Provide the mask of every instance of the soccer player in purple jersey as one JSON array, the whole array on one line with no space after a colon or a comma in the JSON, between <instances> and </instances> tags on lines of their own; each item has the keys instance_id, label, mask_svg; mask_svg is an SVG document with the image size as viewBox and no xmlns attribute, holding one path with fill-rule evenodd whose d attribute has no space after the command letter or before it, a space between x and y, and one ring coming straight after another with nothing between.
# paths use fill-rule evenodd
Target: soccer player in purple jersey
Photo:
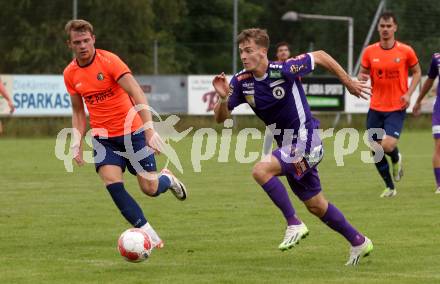
<instances>
[{"instance_id":1,"label":"soccer player in purple jersey","mask_svg":"<svg viewBox=\"0 0 440 284\"><path fill-rule=\"evenodd\" d=\"M338 209L326 200L321 190L320 181L316 167L322 158L323 150L317 131L318 121L313 118L301 84L298 78L312 72L316 64L322 66L335 74L354 96L366 98L370 88L363 83L353 80L333 58L323 51L317 51L291 58L283 63L269 61L267 55L269 44L269 38L267 32L261 29L248 29L242 31L238 37L239 51L244 70L234 75L229 85L223 72L214 78L213 85L219 98L214 110L216 121L221 124L235 107L243 103L248 103L257 115L272 131L278 147L270 156L256 164L253 169L253 177L283 214L287 223L286 235L278 248L283 251L294 247L300 239L306 237L309 232L306 226L295 213L287 192L278 176L286 176L292 190L305 205L310 212L320 218L325 224L345 237L351 244L350 257L345 265L356 265L362 257L367 256L373 249L372 242L352 226Z\"/></svg>"},{"instance_id":2,"label":"soccer player in purple jersey","mask_svg":"<svg viewBox=\"0 0 440 284\"><path fill-rule=\"evenodd\" d=\"M437 87L437 98L433 107L432 122L432 132L434 137L435 143L435 148L433 156L433 165L437 188L435 192L436 194L440 194L440 99L440 83ZM436 53L432 55L432 59L428 73L428 77L424 83L420 94L413 109L413 113L416 117L420 114L421 104L422 100L431 89L436 78L440 76L440 53Z\"/></svg>"}]
</instances>

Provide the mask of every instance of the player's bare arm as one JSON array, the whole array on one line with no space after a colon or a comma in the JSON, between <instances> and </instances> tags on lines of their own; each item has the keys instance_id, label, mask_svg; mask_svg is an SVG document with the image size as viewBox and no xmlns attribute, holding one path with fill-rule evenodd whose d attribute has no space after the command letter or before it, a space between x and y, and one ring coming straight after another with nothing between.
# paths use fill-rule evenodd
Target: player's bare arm
<instances>
[{"instance_id":1,"label":"player's bare arm","mask_svg":"<svg viewBox=\"0 0 440 284\"><path fill-rule=\"evenodd\" d=\"M424 82L419 96L413 108L413 115L416 116L420 115L421 105L421 103L423 99L431 89L434 83L435 79L432 79L428 77Z\"/></svg>"},{"instance_id":2,"label":"player's bare arm","mask_svg":"<svg viewBox=\"0 0 440 284\"><path fill-rule=\"evenodd\" d=\"M227 101L229 89L229 86L226 77L224 73L221 73L214 78L212 83L219 99L217 103L214 108L214 113L215 119L217 123L221 123L225 121L230 115L230 111L228 110Z\"/></svg>"},{"instance_id":3,"label":"player's bare arm","mask_svg":"<svg viewBox=\"0 0 440 284\"><path fill-rule=\"evenodd\" d=\"M359 81L368 81L370 77L370 70L362 66L360 66L360 70L357 77Z\"/></svg>"},{"instance_id":4,"label":"player's bare arm","mask_svg":"<svg viewBox=\"0 0 440 284\"><path fill-rule=\"evenodd\" d=\"M314 56L315 64L322 66L337 76L340 81L345 85L350 93L355 96L360 98L367 99L367 96L370 95L370 91L371 87L370 87L363 81L355 81L351 79L351 78L339 64L328 54L324 51L320 50L321 51L317 51L310 53Z\"/></svg>"},{"instance_id":5,"label":"player's bare arm","mask_svg":"<svg viewBox=\"0 0 440 284\"><path fill-rule=\"evenodd\" d=\"M15 108L15 107L12 100L4 86L0 78L0 95L2 95L5 99L7 102L10 109L10 113L12 114L14 112Z\"/></svg>"},{"instance_id":6,"label":"player's bare arm","mask_svg":"<svg viewBox=\"0 0 440 284\"><path fill-rule=\"evenodd\" d=\"M402 95L402 100L404 100L405 104L405 108L407 108L409 106L410 102L410 98L420 81L421 77L421 68L419 64L417 63L416 65L410 68L410 72L412 73L412 80L407 92L406 93L403 97Z\"/></svg>"},{"instance_id":7,"label":"player's bare arm","mask_svg":"<svg viewBox=\"0 0 440 284\"><path fill-rule=\"evenodd\" d=\"M76 163L80 166L84 165L84 161L82 155L82 138L85 134L86 130L86 116L84 108L83 100L79 94L70 95L72 104L72 128L76 129L72 138L73 139L72 148L73 153L73 157ZM79 138L77 135L79 132Z\"/></svg>"},{"instance_id":8,"label":"player's bare arm","mask_svg":"<svg viewBox=\"0 0 440 284\"><path fill-rule=\"evenodd\" d=\"M148 106L148 101L141 88L131 73L127 73L118 80L118 84L132 97L136 105L141 105ZM149 145L156 153L160 153L164 143L158 134L153 128L151 112L147 109L143 109L138 112L141 118L144 125L148 125L148 128L145 129L145 138Z\"/></svg>"}]
</instances>

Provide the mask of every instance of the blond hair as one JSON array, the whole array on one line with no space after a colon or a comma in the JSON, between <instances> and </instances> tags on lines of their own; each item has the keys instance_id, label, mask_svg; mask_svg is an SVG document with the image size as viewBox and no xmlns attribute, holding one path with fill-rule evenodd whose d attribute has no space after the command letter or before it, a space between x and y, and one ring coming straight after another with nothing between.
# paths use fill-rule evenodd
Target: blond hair
<instances>
[{"instance_id":1,"label":"blond hair","mask_svg":"<svg viewBox=\"0 0 440 284\"><path fill-rule=\"evenodd\" d=\"M70 38L70 35L71 31L82 32L91 32L89 33L93 35L93 27L91 23L85 20L80 19L77 19L68 21L65 27L65 31L68 38Z\"/></svg>"},{"instance_id":2,"label":"blond hair","mask_svg":"<svg viewBox=\"0 0 440 284\"><path fill-rule=\"evenodd\" d=\"M265 29L253 28L249 28L251 29L246 29L244 30L238 35L237 40L239 44L245 42L250 41L252 38L256 44L261 47L267 48L268 50L269 46L269 37L266 30Z\"/></svg>"}]
</instances>

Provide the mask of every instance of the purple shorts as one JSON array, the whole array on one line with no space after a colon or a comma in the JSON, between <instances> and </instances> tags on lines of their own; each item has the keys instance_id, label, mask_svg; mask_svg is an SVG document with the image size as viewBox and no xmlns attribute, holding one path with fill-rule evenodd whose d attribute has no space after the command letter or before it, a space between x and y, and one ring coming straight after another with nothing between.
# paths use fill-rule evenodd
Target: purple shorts
<instances>
[{"instance_id":1,"label":"purple shorts","mask_svg":"<svg viewBox=\"0 0 440 284\"><path fill-rule=\"evenodd\" d=\"M281 157L285 156L286 150L285 146L284 148L279 148L273 151L272 155L277 158L281 165L282 171L281 175L286 176L288 182L291 188L295 195L302 201L306 201L313 197L321 192L321 186L317 168L316 168L319 162L322 158L322 153L317 163L311 163L307 165L302 173L298 173L298 163L287 161Z\"/></svg>"},{"instance_id":2,"label":"purple shorts","mask_svg":"<svg viewBox=\"0 0 440 284\"><path fill-rule=\"evenodd\" d=\"M435 106L433 110L432 117L432 132L433 136L435 139L439 139L440 137L440 110L439 108Z\"/></svg>"}]
</instances>

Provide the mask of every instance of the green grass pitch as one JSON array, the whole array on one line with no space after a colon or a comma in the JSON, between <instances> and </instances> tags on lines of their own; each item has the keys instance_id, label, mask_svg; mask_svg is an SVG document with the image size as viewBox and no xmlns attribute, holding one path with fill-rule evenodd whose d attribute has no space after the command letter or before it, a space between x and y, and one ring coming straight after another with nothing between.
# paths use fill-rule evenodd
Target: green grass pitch
<instances>
[{"instance_id":1,"label":"green grass pitch","mask_svg":"<svg viewBox=\"0 0 440 284\"><path fill-rule=\"evenodd\" d=\"M371 256L355 268L343 266L348 256L349 245L344 239L307 212L297 198L290 194L298 214L309 227L310 235L297 248L281 253L277 248L286 228L281 214L251 177L252 164L240 164L235 161L232 148L229 163L219 163L216 158L202 162L202 173L194 173L190 159L191 136L174 145L185 170L182 178L189 190L188 200L180 203L170 192L155 199L142 195L133 176L125 175L126 187L140 204L149 220L165 242L165 249L154 251L149 261L137 264L125 262L118 254L116 247L118 235L129 227L118 211L96 174L92 165L74 169L74 173L66 173L62 162L56 159L54 153L55 139L0 139L0 283L261 283L440 283L440 196L433 194L435 187L431 164L433 142L429 131L404 132L400 145L403 156L405 173L402 181L397 184L398 195L393 199L378 198L384 186L373 165L360 162L360 151L345 157L345 166L337 168L333 155L333 139L325 140L325 158L319 167L324 193L329 200L341 209L351 223L373 240L375 248ZM262 141L248 141L248 150L260 150ZM163 165L163 157L159 157L159 165Z\"/></svg>"}]
</instances>

